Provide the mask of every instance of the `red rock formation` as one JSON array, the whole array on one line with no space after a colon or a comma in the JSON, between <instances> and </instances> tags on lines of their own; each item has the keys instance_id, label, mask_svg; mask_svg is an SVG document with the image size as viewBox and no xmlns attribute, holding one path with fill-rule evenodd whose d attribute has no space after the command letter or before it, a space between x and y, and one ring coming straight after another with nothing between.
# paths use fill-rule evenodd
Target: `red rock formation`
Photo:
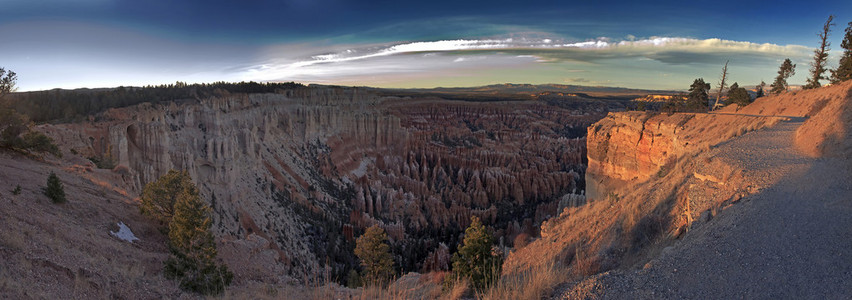
<instances>
[{"instance_id":1,"label":"red rock formation","mask_svg":"<svg viewBox=\"0 0 852 300\"><path fill-rule=\"evenodd\" d=\"M423 264L423 268L421 270L422 273L427 273L433 271L445 271L449 270L451 256L449 252L449 248L444 244L440 243L438 247L428 255Z\"/></svg>"},{"instance_id":2,"label":"red rock formation","mask_svg":"<svg viewBox=\"0 0 852 300\"><path fill-rule=\"evenodd\" d=\"M55 137L88 156L109 155L117 160L129 190L136 193L146 184L171 169L187 169L203 195L214 206L216 235L244 238L250 233L242 224L251 219L252 231L278 246L291 259L289 273L298 278L308 278L325 260L324 251L344 251L340 245L368 226L380 224L399 248L420 243L434 248L440 242L452 242L474 215L501 229L511 221L529 219L536 223L557 213L564 195L582 189L586 140L567 134L599 119L601 114L560 108L536 101L514 102L473 102L411 98L383 97L355 88L299 88L278 94L226 95L216 98L112 109L91 122L60 125L55 131L72 133ZM418 265L430 249L417 249ZM435 232L448 233L439 239L429 235ZM347 222L353 226L352 231L343 232ZM406 270L420 267L406 264Z\"/></svg>"},{"instance_id":3,"label":"red rock formation","mask_svg":"<svg viewBox=\"0 0 852 300\"><path fill-rule=\"evenodd\" d=\"M781 119L777 117L749 116L739 116L723 114L703 114L681 113L672 115L638 112L613 113L589 127L587 139L588 167L586 175L586 197L599 199L605 195L601 194L602 185L622 185L626 182L637 182L646 181L661 172L665 172L664 166L674 164L677 158L689 153L696 153L738 135L770 125Z\"/></svg>"}]
</instances>

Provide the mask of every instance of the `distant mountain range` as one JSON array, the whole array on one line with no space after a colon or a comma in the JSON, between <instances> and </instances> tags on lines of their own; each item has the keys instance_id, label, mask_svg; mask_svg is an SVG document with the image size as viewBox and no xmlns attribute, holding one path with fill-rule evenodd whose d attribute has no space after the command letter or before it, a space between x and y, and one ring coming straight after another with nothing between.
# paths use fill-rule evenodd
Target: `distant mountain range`
<instances>
[{"instance_id":1,"label":"distant mountain range","mask_svg":"<svg viewBox=\"0 0 852 300\"><path fill-rule=\"evenodd\" d=\"M608 96L642 96L650 94L676 94L680 91L635 89L618 87L592 86L569 85L555 84L543 84L539 85L527 84L508 84L499 84L476 87L446 88L418 89L396 89L394 90L407 92L461 94L467 93L480 94L528 94L530 95L544 93L580 93L595 97Z\"/></svg>"}]
</instances>

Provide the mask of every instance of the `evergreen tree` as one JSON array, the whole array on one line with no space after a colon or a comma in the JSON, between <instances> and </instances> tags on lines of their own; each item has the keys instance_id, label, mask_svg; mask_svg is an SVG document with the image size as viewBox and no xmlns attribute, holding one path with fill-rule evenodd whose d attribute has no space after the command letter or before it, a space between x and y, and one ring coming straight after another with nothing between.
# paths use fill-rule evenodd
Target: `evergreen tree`
<instances>
[{"instance_id":1,"label":"evergreen tree","mask_svg":"<svg viewBox=\"0 0 852 300\"><path fill-rule=\"evenodd\" d=\"M183 186L174 203L174 213L169 224L169 239L171 255L165 263L165 272L168 279L179 279L181 288L206 295L213 295L222 293L227 285L232 281L233 275L226 266L217 264L216 259L217 251L213 235L210 229L212 225L209 206L201 200L196 187L191 183Z\"/></svg>"},{"instance_id":2,"label":"evergreen tree","mask_svg":"<svg viewBox=\"0 0 852 300\"><path fill-rule=\"evenodd\" d=\"M3 99L5 95L15 91L16 90L15 85L17 78L16 73L10 70L7 71L4 67L0 67L0 99Z\"/></svg>"},{"instance_id":3,"label":"evergreen tree","mask_svg":"<svg viewBox=\"0 0 852 300\"><path fill-rule=\"evenodd\" d=\"M453 273L454 276L468 279L474 288L481 291L497 281L501 272L502 264L502 256L491 249L494 243L494 237L481 223L478 217L472 216L470 226L466 229L463 244L452 257Z\"/></svg>"},{"instance_id":4,"label":"evergreen tree","mask_svg":"<svg viewBox=\"0 0 852 300\"><path fill-rule=\"evenodd\" d=\"M31 130L31 124L28 117L17 112L13 109L10 103L4 101L4 97L8 94L16 90L15 86L17 78L16 73L11 70L7 71L0 66L0 148L3 148L27 152L34 151L42 153L47 152L59 157L63 156L58 147L54 144L52 139L40 132Z\"/></svg>"},{"instance_id":5,"label":"evergreen tree","mask_svg":"<svg viewBox=\"0 0 852 300\"><path fill-rule=\"evenodd\" d=\"M709 101L708 91L710 90L711 86L710 84L705 82L702 78L697 78L690 87L686 102L686 109L690 111L705 111L708 109Z\"/></svg>"},{"instance_id":6,"label":"evergreen tree","mask_svg":"<svg viewBox=\"0 0 852 300\"><path fill-rule=\"evenodd\" d=\"M20 135L28 131L28 121L25 116L18 114L13 110L11 109L0 107L0 147L11 149L21 148L23 142Z\"/></svg>"},{"instance_id":7,"label":"evergreen tree","mask_svg":"<svg viewBox=\"0 0 852 300\"><path fill-rule=\"evenodd\" d=\"M677 95L673 95L667 100L661 106L660 110L667 113L671 114L682 110L685 102L686 102L687 97L685 93L680 93Z\"/></svg>"},{"instance_id":8,"label":"evergreen tree","mask_svg":"<svg viewBox=\"0 0 852 300\"><path fill-rule=\"evenodd\" d=\"M751 103L751 98L746 89L738 86L738 83L735 82L731 87L728 94L728 98L725 103L727 105L734 104L738 104L739 106L743 106L747 105Z\"/></svg>"},{"instance_id":9,"label":"evergreen tree","mask_svg":"<svg viewBox=\"0 0 852 300\"><path fill-rule=\"evenodd\" d=\"M383 229L377 225L373 225L367 229L365 233L360 237L356 241L355 255L361 260L362 272L362 284L376 284L380 285L386 283L393 275L393 260L391 256L387 235Z\"/></svg>"},{"instance_id":10,"label":"evergreen tree","mask_svg":"<svg viewBox=\"0 0 852 300\"><path fill-rule=\"evenodd\" d=\"M783 92L787 91L788 86L787 79L794 75L795 75L795 68L796 66L788 57L781 65L779 70L774 82L770 85L772 94L779 94Z\"/></svg>"},{"instance_id":11,"label":"evergreen tree","mask_svg":"<svg viewBox=\"0 0 852 300\"><path fill-rule=\"evenodd\" d=\"M757 89L755 99L762 97L765 95L765 88L766 84L764 81L760 81L762 82L757 86Z\"/></svg>"},{"instance_id":12,"label":"evergreen tree","mask_svg":"<svg viewBox=\"0 0 852 300\"><path fill-rule=\"evenodd\" d=\"M51 172L47 180L47 186L43 189L43 193L54 203L62 203L66 202L66 197L63 185L57 175L53 172Z\"/></svg>"},{"instance_id":13,"label":"evergreen tree","mask_svg":"<svg viewBox=\"0 0 852 300\"><path fill-rule=\"evenodd\" d=\"M833 25L832 21L834 16L829 16L823 28L823 31L818 35L820 39L820 47L814 51L814 60L812 63L812 67L810 70L811 76L803 87L803 89L811 89L821 87L819 80L826 78L823 75L826 70L826 62L828 55L830 43L827 39L830 31L830 27Z\"/></svg>"},{"instance_id":14,"label":"evergreen tree","mask_svg":"<svg viewBox=\"0 0 852 300\"><path fill-rule=\"evenodd\" d=\"M832 75L831 82L836 83L852 79L852 22L848 22L848 26L845 30L845 34L843 39L841 43L841 47L844 51L839 62L839 66L834 70L832 70Z\"/></svg>"},{"instance_id":15,"label":"evergreen tree","mask_svg":"<svg viewBox=\"0 0 852 300\"><path fill-rule=\"evenodd\" d=\"M152 216L162 224L168 226L174 213L175 205L177 198L181 193L185 189L192 184L188 172L182 171L170 170L164 175L153 182L147 183L143 189L141 199L140 212L145 215Z\"/></svg>"}]
</instances>

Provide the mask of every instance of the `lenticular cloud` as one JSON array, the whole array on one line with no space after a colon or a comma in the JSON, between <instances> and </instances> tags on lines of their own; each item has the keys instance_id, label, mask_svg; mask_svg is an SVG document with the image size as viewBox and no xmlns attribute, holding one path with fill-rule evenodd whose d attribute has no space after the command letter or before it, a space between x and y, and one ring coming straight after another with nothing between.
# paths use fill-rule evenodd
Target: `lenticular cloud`
<instances>
[{"instance_id":1,"label":"lenticular cloud","mask_svg":"<svg viewBox=\"0 0 852 300\"><path fill-rule=\"evenodd\" d=\"M734 55L759 55L793 57L807 56L809 52L807 47L796 45L761 44L748 42L717 39L700 39L677 37L655 37L617 41L603 37L586 41L568 41L552 38L535 39L521 38L491 39L464 39L429 41L405 42L376 45L351 46L343 50L324 51L320 48L314 49L316 54L298 57L289 57L284 53L248 68L245 78L256 80L273 80L283 78L299 79L307 76L315 80L328 75L338 76L353 72L358 73L349 75L377 75L377 70L389 70L394 73L406 73L405 66L411 66L413 71L432 69L438 66L426 65L423 59L413 59L410 55L421 54L466 54L473 53L488 54L493 59L501 59L501 54L513 53L502 58L516 57L532 57L527 63L550 63L564 60L583 61L593 61L617 58L634 57L642 57L657 60L661 57L688 57L692 54L723 53ZM462 62L466 59L451 58L450 62ZM392 67L388 67L388 60L396 60Z\"/></svg>"}]
</instances>

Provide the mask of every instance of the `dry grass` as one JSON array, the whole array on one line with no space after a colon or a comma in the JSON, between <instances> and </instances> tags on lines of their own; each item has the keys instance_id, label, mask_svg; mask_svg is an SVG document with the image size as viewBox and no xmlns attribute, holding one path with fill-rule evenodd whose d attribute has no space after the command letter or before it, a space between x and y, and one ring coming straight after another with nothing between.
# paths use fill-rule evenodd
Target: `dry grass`
<instances>
[{"instance_id":1,"label":"dry grass","mask_svg":"<svg viewBox=\"0 0 852 300\"><path fill-rule=\"evenodd\" d=\"M403 276L385 287L371 286L359 289L361 293L352 298L366 300L375 299L460 299L461 295L465 294L468 286L466 281L458 281L454 283L452 288L445 293L443 290L443 282L447 272L433 272L425 274L411 274Z\"/></svg>"},{"instance_id":2,"label":"dry grass","mask_svg":"<svg viewBox=\"0 0 852 300\"><path fill-rule=\"evenodd\" d=\"M580 250L580 248L575 248L575 255L573 261L574 263L571 271L575 276L580 278L596 274L600 271L601 267L601 260L600 256L595 253L592 249L588 249Z\"/></svg>"},{"instance_id":3,"label":"dry grass","mask_svg":"<svg viewBox=\"0 0 852 300\"><path fill-rule=\"evenodd\" d=\"M564 263L567 269L562 281L570 281L611 269L632 266L645 260L659 248L665 246L667 238L678 236L688 227L695 209L686 198L680 196L689 188L696 164L694 159L699 151L694 149L706 150L704 146L690 144L689 150L665 163L665 174L646 181L627 182L606 191L619 196L606 197L583 206L569 209L564 213L542 225L542 237L510 255L504 267L504 276L523 274L531 270L539 270L544 266ZM730 116L695 116L690 118L675 116L670 122L681 120L687 125L694 121L704 124L734 117ZM713 134L723 135L738 134L718 125ZM764 123L755 127L765 126L772 120L760 119L737 124L751 126L755 121ZM708 132L699 133L688 127L684 133L697 136Z\"/></svg>"},{"instance_id":4,"label":"dry grass","mask_svg":"<svg viewBox=\"0 0 852 300\"><path fill-rule=\"evenodd\" d=\"M447 299L455 300L460 299L465 296L468 292L470 287L468 280L457 280L453 285L451 289L447 293Z\"/></svg>"},{"instance_id":5,"label":"dry grass","mask_svg":"<svg viewBox=\"0 0 852 300\"><path fill-rule=\"evenodd\" d=\"M639 168L627 170L620 168L634 151L619 155L612 151L606 153L612 156L601 156L614 166L597 165L598 169L612 173L613 178L603 177L609 174L594 174L612 182L595 181L602 189L598 194L615 193L620 197L604 197L581 207L571 208L542 225L542 237L509 255L503 267L505 276L517 276L562 262L568 267L569 280L614 268L640 266L674 239L686 232L701 213L709 211L711 215L727 202L757 190L756 186L761 183L748 178L736 171L739 167L724 161L711 160L716 150L713 146L749 132L772 126L786 119L778 116L812 116L799 130L802 142L811 138L831 140L812 152L848 154L852 148L848 132L837 130L827 134L833 127L824 125L830 123L844 124L852 121L852 115L848 99L852 99L852 82L840 86L763 98L739 111L724 111L712 114L645 115L640 113L623 113L603 119L604 125L621 130L637 124L644 124L643 128L655 128L655 133L664 137L659 144L666 145L666 137L671 140L670 149L655 149L668 158L651 161L657 163L664 162L662 171L658 168ZM635 142L627 132L621 143L627 148ZM810 126L820 129L806 133ZM611 147L612 140L607 139L606 147ZM645 173L659 176L644 176Z\"/></svg>"},{"instance_id":6,"label":"dry grass","mask_svg":"<svg viewBox=\"0 0 852 300\"><path fill-rule=\"evenodd\" d=\"M444 279L448 272L432 272L425 274L419 274L411 273L401 277L386 286L373 285L355 289L343 287L332 282L324 282L306 286L283 286L276 288L255 284L250 288L227 292L225 297L235 299L278 299L282 298L303 299L343 299L366 300L431 299L462 299L470 296L469 284L464 280L455 281L447 292L443 290Z\"/></svg>"},{"instance_id":7,"label":"dry grass","mask_svg":"<svg viewBox=\"0 0 852 300\"><path fill-rule=\"evenodd\" d=\"M552 292L554 287L566 280L567 270L559 264L554 263L541 265L525 272L502 277L495 285L482 293L476 295L476 299L540 299L549 297Z\"/></svg>"}]
</instances>

